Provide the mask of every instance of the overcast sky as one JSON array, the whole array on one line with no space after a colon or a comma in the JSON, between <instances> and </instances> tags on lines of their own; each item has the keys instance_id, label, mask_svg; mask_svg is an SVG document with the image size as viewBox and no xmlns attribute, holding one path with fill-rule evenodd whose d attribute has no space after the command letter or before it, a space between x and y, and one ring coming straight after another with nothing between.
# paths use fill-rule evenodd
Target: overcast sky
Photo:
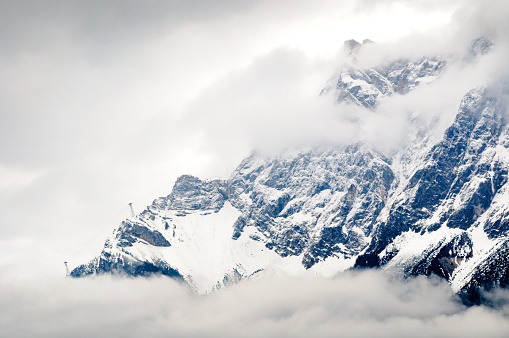
<instances>
[{"instance_id":1,"label":"overcast sky","mask_svg":"<svg viewBox=\"0 0 509 338\"><path fill-rule=\"evenodd\" d=\"M358 113L366 119L362 129L352 129L344 117L357 112L341 111L330 100L317 98L320 90L342 61L340 47L347 38L375 40L373 51L360 60L369 66L390 57L453 53L464 50L475 36L488 35L500 46L489 60L477 65L461 76L453 71L435 87L421 90L412 96L388 102L386 108L394 122L415 102L429 114L444 114L450 121L465 90L489 80L506 69L507 4L502 1L419 0L415 1L333 0L301 1L280 0L182 1L0 1L0 215L0 284L19 280L28 283L42 276L64 276L63 260L68 260L72 268L98 255L106 237L128 214L127 203L133 202L136 210L141 210L156 197L169 194L174 181L180 174L192 174L203 178L226 177L252 149L276 151L288 146L300 146L322 142L347 142L361 132L374 139L384 140L389 136L377 129L380 121L365 112ZM428 100L431 95L442 99Z\"/></svg>"}]
</instances>

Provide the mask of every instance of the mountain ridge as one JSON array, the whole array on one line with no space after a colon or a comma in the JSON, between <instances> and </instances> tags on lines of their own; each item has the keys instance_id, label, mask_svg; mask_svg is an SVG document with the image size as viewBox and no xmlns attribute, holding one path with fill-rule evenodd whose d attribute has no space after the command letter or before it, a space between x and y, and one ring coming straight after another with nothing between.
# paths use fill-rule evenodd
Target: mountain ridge
<instances>
[{"instance_id":1,"label":"mountain ridge","mask_svg":"<svg viewBox=\"0 0 509 338\"><path fill-rule=\"evenodd\" d=\"M310 271L324 275L332 275L350 268L381 268L391 273L407 276L436 274L448 280L454 290L472 302L479 302L481 287L507 286L509 266L500 264L500 260L507 260L508 208L504 202L509 196L507 177L509 165L509 136L505 107L500 99L501 94L488 85L470 90L462 99L455 120L436 143L429 139L431 125L421 125L413 119L412 143L395 154L385 155L363 141L343 146L288 151L269 157L254 153L245 158L227 179L204 180L188 175L179 176L169 196L157 199L140 214L123 222L106 243L103 251L98 258L73 270L71 276L77 277L98 273L122 273L133 276L160 273L186 281L198 292L209 292L264 271L285 271L293 275ZM336 79L328 81L320 95L333 95L339 103L355 104L373 111L387 96L404 95L418 86L429 84L441 75L449 62L437 57L393 62L373 69L362 70L351 64L344 68ZM472 45L477 56L487 53L493 44L477 39ZM350 43L358 53L361 46Z\"/></svg>"}]
</instances>

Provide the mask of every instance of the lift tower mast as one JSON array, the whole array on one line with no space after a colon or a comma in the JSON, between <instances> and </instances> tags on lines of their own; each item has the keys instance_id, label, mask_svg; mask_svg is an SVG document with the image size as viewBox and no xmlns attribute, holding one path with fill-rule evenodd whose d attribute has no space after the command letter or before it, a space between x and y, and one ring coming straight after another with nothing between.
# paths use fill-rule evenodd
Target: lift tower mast
<instances>
[{"instance_id":1,"label":"lift tower mast","mask_svg":"<svg viewBox=\"0 0 509 338\"><path fill-rule=\"evenodd\" d=\"M129 203L131 214L132 217L135 217L135 213L133 208L132 203Z\"/></svg>"}]
</instances>

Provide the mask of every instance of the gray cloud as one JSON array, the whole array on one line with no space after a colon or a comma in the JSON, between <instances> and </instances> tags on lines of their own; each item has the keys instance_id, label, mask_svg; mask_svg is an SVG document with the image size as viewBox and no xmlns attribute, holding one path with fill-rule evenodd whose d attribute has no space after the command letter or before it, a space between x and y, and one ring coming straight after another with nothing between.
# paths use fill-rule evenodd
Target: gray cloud
<instances>
[{"instance_id":1,"label":"gray cloud","mask_svg":"<svg viewBox=\"0 0 509 338\"><path fill-rule=\"evenodd\" d=\"M207 151L217 154L227 148L232 160L231 167L239 160L239 154L243 155L253 148L268 152L278 152L285 148L322 145L339 145L360 140L368 140L385 150L397 147L407 141L408 115L420 116L427 123L436 118L440 123L435 135L439 138L455 117L461 100L465 93L476 87L500 81L507 71L505 60L508 55L505 39L500 38L491 52L477 60L466 61L472 43L479 32L469 33L459 38L442 26L425 36L419 32L394 43L369 45L360 53L359 62L360 67L372 67L404 57L411 58L426 56L449 56L449 63L444 74L430 85L423 85L404 96L396 95L384 101L376 112L348 105L337 105L330 96L320 97L316 95L325 83L324 79L332 73L337 60L311 59L298 50L281 48L261 57L244 69L230 74L203 91L187 109L185 116L175 124L190 135L199 134ZM425 43L440 35L444 37L436 43ZM168 135L168 144L172 138Z\"/></svg>"},{"instance_id":2,"label":"gray cloud","mask_svg":"<svg viewBox=\"0 0 509 338\"><path fill-rule=\"evenodd\" d=\"M141 5L137 2L100 2L70 3L66 2L36 3L13 1L2 2L0 10L5 29L0 32L0 40L3 46L0 56L1 90L0 140L4 146L0 151L0 163L22 169L48 167L107 149L113 153L135 134L139 125L151 126L155 115L175 116L181 114L182 96L189 102L207 85L212 84L233 68L244 68L253 61L253 55L264 54L285 40L275 41L271 36L281 37L303 22L313 28L313 17L330 19L324 13L337 11L337 16L351 14L350 8L369 9L368 14L389 11L400 6L431 12L459 7L451 24L432 31L414 33L399 41L372 46L367 55L395 56L445 52L466 47L473 37L487 33L503 38L508 27L504 22L507 6L495 1L488 5L480 1L458 2L419 1L410 3L405 1L389 1L370 3L352 1L342 6L332 6L332 2L324 0L312 6L303 3L271 2L170 2L156 1ZM263 71L272 71L288 60L295 68L296 76L309 75L310 61L304 60L298 65L289 58L276 63L274 54L272 70L268 65ZM288 86L289 78L272 77L268 74L264 80L274 83L273 87ZM276 106L272 115L276 118L292 114ZM342 40L329 42L339 46ZM230 112L230 116L239 116L238 112ZM172 122L170 118L168 128L171 133ZM313 137L304 132L304 139ZM316 81L316 93L321 87ZM327 110L319 105L315 110ZM262 69L259 63L252 66ZM282 92L272 91L274 96Z\"/></svg>"},{"instance_id":3,"label":"gray cloud","mask_svg":"<svg viewBox=\"0 0 509 338\"><path fill-rule=\"evenodd\" d=\"M22 283L14 284L2 282L2 289L7 291L0 301L2 311L0 330L1 336L19 336L60 337L81 335L106 336L203 336L220 336L224 337L253 336L301 337L318 336L350 336L406 337L415 335L431 337L445 336L454 337L474 336L503 337L509 328L507 301L507 291L499 291L494 297L502 302L498 312L482 307L466 308L453 296L447 284L436 279L421 277L404 281L393 280L376 271L365 271L360 273L346 273L335 278L268 276L264 279L250 280L207 296L195 296L187 288L165 278L145 279L119 279L108 277L78 280L54 280L33 284Z\"/></svg>"},{"instance_id":4,"label":"gray cloud","mask_svg":"<svg viewBox=\"0 0 509 338\"><path fill-rule=\"evenodd\" d=\"M54 43L66 38L86 42L104 48L109 44L111 48L123 44L155 37L172 31L180 26L222 20L226 17L247 11L264 3L266 1L231 1L227 0L207 1L196 0L192 2L184 1L161 1L157 0L148 2L109 0L111 1L93 1L84 2L68 1L35 2L23 1L3 1L0 5L0 14L5 28L0 35L0 40L5 48L1 51L5 53L41 49L50 49L55 47L46 43Z\"/></svg>"}]
</instances>

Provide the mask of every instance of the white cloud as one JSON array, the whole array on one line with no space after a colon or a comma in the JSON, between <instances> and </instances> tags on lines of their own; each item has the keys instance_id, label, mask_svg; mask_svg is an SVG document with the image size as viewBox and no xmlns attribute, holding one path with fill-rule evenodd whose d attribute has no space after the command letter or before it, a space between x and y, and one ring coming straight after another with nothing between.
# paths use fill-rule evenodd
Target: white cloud
<instances>
[{"instance_id":1,"label":"white cloud","mask_svg":"<svg viewBox=\"0 0 509 338\"><path fill-rule=\"evenodd\" d=\"M364 271L355 273L347 273L331 279L314 277L302 278L275 276L257 280L249 280L207 296L196 296L185 287L165 278L143 279L123 279L107 277L75 280L51 280L33 284L0 282L3 294L0 300L2 315L0 319L0 335L5 336L66 337L79 335L104 336L150 337L169 336L221 337L256 336L300 337L318 336L381 337L436 336L461 337L468 336L501 337L509 330L507 303L503 303L497 312L484 307L464 308L452 294L447 284L439 280L421 277L404 281L392 280L377 271ZM507 300L506 291L493 297Z\"/></svg>"},{"instance_id":2,"label":"white cloud","mask_svg":"<svg viewBox=\"0 0 509 338\"><path fill-rule=\"evenodd\" d=\"M34 181L40 174L35 172L29 172L25 170L20 170L3 166L0 166L0 194L7 193L11 190L27 185Z\"/></svg>"}]
</instances>

